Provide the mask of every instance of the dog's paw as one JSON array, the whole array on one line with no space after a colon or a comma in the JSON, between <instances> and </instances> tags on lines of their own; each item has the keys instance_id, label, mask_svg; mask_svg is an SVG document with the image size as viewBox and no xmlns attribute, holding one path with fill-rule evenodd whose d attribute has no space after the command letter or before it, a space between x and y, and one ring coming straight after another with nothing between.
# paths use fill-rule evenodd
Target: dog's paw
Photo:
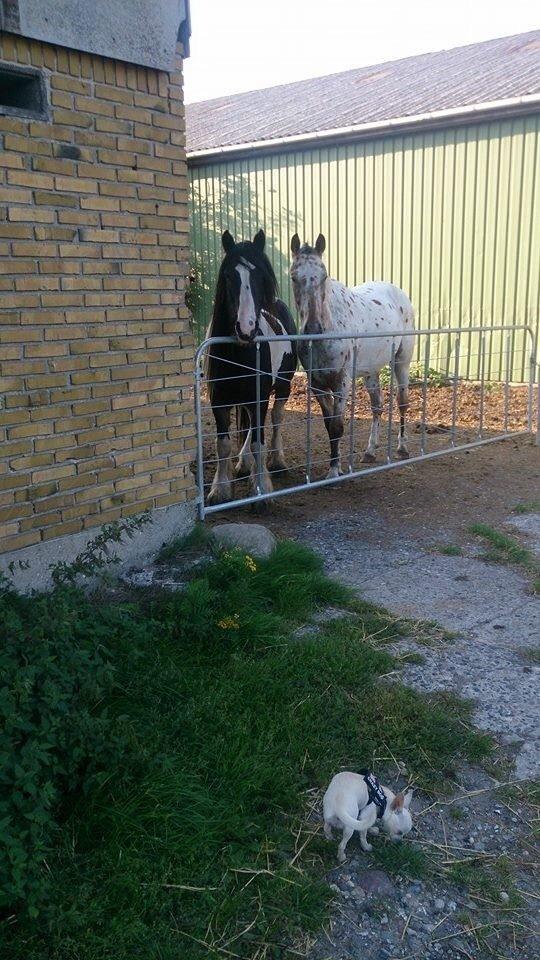
<instances>
[{"instance_id":1,"label":"dog's paw","mask_svg":"<svg viewBox=\"0 0 540 960\"><path fill-rule=\"evenodd\" d=\"M372 835L379 835L380 830L379 829L377 826L373 826L368 829L368 833L370 833Z\"/></svg>"},{"instance_id":2,"label":"dog's paw","mask_svg":"<svg viewBox=\"0 0 540 960\"><path fill-rule=\"evenodd\" d=\"M371 852L373 848L372 845L366 842L361 844L362 848L365 852Z\"/></svg>"}]
</instances>

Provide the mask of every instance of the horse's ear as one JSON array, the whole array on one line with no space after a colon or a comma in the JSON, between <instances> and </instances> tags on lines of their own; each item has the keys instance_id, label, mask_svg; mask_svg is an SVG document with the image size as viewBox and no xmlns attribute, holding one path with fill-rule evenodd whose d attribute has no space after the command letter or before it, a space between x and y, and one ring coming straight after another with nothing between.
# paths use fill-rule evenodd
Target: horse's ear
<instances>
[{"instance_id":1,"label":"horse's ear","mask_svg":"<svg viewBox=\"0 0 540 960\"><path fill-rule=\"evenodd\" d=\"M222 235L222 242L223 248L227 254L231 253L235 246L235 241L231 234L227 229Z\"/></svg>"},{"instance_id":2,"label":"horse's ear","mask_svg":"<svg viewBox=\"0 0 540 960\"><path fill-rule=\"evenodd\" d=\"M261 228L254 237L253 240L253 244L257 251L261 254L264 250L265 244L265 233Z\"/></svg>"},{"instance_id":3,"label":"horse's ear","mask_svg":"<svg viewBox=\"0 0 540 960\"><path fill-rule=\"evenodd\" d=\"M316 241L315 248L319 256L321 257L325 250L326 246L326 242L324 236L320 233Z\"/></svg>"},{"instance_id":4,"label":"horse's ear","mask_svg":"<svg viewBox=\"0 0 540 960\"><path fill-rule=\"evenodd\" d=\"M300 241L299 237L296 232L291 239L291 250L294 256L298 254L300 247Z\"/></svg>"}]
</instances>

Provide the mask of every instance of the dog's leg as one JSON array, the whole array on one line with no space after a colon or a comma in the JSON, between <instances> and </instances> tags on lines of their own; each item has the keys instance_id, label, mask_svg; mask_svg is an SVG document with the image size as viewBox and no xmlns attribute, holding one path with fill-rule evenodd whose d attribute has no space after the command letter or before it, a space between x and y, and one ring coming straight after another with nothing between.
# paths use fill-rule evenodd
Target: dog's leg
<instances>
[{"instance_id":1,"label":"dog's leg","mask_svg":"<svg viewBox=\"0 0 540 960\"><path fill-rule=\"evenodd\" d=\"M367 830L363 830L365 831L360 831L360 844L362 849L366 852L371 852L373 848L372 849L372 845L367 842Z\"/></svg>"},{"instance_id":2,"label":"dog's leg","mask_svg":"<svg viewBox=\"0 0 540 960\"><path fill-rule=\"evenodd\" d=\"M348 842L354 833L354 829L348 827L344 827L342 839L338 847L338 860L341 864L346 861L345 849Z\"/></svg>"},{"instance_id":3,"label":"dog's leg","mask_svg":"<svg viewBox=\"0 0 540 960\"><path fill-rule=\"evenodd\" d=\"M333 835L330 823L326 821L324 821L324 834L326 839L330 841L334 840L333 839Z\"/></svg>"}]
</instances>

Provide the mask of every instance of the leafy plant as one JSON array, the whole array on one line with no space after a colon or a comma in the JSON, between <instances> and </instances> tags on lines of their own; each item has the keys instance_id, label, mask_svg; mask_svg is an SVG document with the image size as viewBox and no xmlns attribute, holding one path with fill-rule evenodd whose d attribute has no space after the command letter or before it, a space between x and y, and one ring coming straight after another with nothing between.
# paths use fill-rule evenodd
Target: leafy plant
<instances>
[{"instance_id":1,"label":"leafy plant","mask_svg":"<svg viewBox=\"0 0 540 960\"><path fill-rule=\"evenodd\" d=\"M119 563L119 559L111 550L111 545L121 543L124 537L131 539L137 531L151 521L150 513L144 513L139 515L111 523L102 527L99 534L87 544L83 551L71 562L59 561L50 565L52 579L56 586L75 583L79 576L90 578L100 573L109 566Z\"/></svg>"},{"instance_id":2,"label":"leafy plant","mask_svg":"<svg viewBox=\"0 0 540 960\"><path fill-rule=\"evenodd\" d=\"M57 814L67 795L77 790L88 791L109 763L118 761L122 748L122 739L103 706L103 699L112 689L114 673L104 643L109 628L85 598L62 590L50 595L20 596L11 590L0 597L0 630L3 640L0 656L1 691L0 696L0 874L1 880L0 905L4 907L24 903L31 916L36 914L43 901L47 880L44 863L57 834Z\"/></svg>"},{"instance_id":3,"label":"leafy plant","mask_svg":"<svg viewBox=\"0 0 540 960\"><path fill-rule=\"evenodd\" d=\"M411 386L422 385L425 378L428 385L435 387L441 387L448 386L450 382L448 375L432 367L428 367L427 374L423 362L412 362L409 374ZM384 366L380 372L380 380L381 386L386 388L390 386L390 366ZM394 386L396 386L396 379L394 375Z\"/></svg>"}]
</instances>

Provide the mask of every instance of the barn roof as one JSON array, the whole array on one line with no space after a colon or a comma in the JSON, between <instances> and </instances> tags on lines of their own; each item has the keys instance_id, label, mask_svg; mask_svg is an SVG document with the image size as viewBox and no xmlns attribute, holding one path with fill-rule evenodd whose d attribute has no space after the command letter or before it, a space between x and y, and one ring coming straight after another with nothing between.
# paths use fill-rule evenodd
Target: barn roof
<instances>
[{"instance_id":1,"label":"barn roof","mask_svg":"<svg viewBox=\"0 0 540 960\"><path fill-rule=\"evenodd\" d=\"M186 105L187 155L202 152L219 152L243 145L271 145L273 141L284 138L307 140L336 131L353 133L354 128L385 126L392 121L420 120L450 112L458 116L475 108L504 108L506 101L540 105L540 30L365 67L330 75Z\"/></svg>"}]
</instances>

